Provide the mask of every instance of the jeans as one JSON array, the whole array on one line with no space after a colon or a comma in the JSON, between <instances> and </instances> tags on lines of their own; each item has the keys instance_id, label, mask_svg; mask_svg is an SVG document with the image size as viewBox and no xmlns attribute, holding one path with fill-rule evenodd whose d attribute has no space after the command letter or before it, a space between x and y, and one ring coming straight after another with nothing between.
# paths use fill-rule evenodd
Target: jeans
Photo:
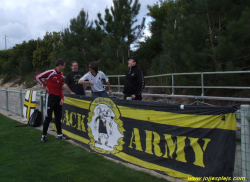
<instances>
[{"instance_id":1,"label":"jeans","mask_svg":"<svg viewBox=\"0 0 250 182\"><path fill-rule=\"evenodd\" d=\"M90 96L95 97L109 97L106 90L99 92L92 92L92 95Z\"/></svg>"}]
</instances>

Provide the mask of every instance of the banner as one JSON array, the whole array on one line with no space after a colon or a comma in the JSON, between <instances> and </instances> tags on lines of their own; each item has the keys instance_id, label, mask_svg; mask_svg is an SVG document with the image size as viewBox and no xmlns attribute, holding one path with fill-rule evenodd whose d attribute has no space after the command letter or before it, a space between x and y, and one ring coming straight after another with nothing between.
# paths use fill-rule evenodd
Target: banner
<instances>
[{"instance_id":1,"label":"banner","mask_svg":"<svg viewBox=\"0 0 250 182\"><path fill-rule=\"evenodd\" d=\"M34 110L36 107L36 95L37 91L33 91L27 90L25 97L24 105L23 110L24 121L28 121L30 117L34 111Z\"/></svg>"},{"instance_id":2,"label":"banner","mask_svg":"<svg viewBox=\"0 0 250 182\"><path fill-rule=\"evenodd\" d=\"M73 95L65 95L66 99L63 105L63 112L62 123L63 133L87 147L97 152L110 157L160 172L171 176L188 180L188 177L204 177L211 176L215 177L224 176L232 176L234 164L236 141L236 127L235 108L231 107L199 106L171 104L152 102L122 100L115 98L106 98L100 97L96 98ZM54 124L52 128L56 129Z\"/></svg>"}]
</instances>

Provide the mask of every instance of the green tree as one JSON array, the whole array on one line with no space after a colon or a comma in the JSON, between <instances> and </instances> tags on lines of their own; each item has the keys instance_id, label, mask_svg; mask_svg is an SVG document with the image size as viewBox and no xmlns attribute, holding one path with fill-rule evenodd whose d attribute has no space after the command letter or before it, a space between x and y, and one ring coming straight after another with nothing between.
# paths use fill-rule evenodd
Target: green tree
<instances>
[{"instance_id":1,"label":"green tree","mask_svg":"<svg viewBox=\"0 0 250 182\"><path fill-rule=\"evenodd\" d=\"M60 41L60 34L59 32L55 32L51 33L47 32L42 41L39 37L37 41L36 49L33 53L33 59L32 63L34 68L38 69L39 68L47 68L51 66L54 62L54 49L56 48Z\"/></svg>"},{"instance_id":2,"label":"green tree","mask_svg":"<svg viewBox=\"0 0 250 182\"><path fill-rule=\"evenodd\" d=\"M62 33L62 41L63 45L60 52L65 52L62 54L65 59L70 60L77 60L79 63L80 67L84 67L86 71L87 69L88 62L98 59L99 52L98 49L100 43L102 39L102 34L101 36L100 32L93 28L93 22L88 20L88 13L87 13L82 9L76 18L71 19L69 28L66 28ZM66 53L65 51L66 48Z\"/></svg>"},{"instance_id":3,"label":"green tree","mask_svg":"<svg viewBox=\"0 0 250 182\"><path fill-rule=\"evenodd\" d=\"M249 7L249 3L245 1L237 1L229 0L221 1L201 0L203 1L195 0L186 1L180 0L176 2L172 1L167 2L168 6L164 20L164 30L162 36L163 50L159 56L154 59L153 66L157 73L182 72L207 71L212 71L229 70L229 67L232 68L229 64L224 64L228 62L228 58L225 54L226 49L235 49L238 48L233 46L230 48L229 46L234 44L234 40L230 38L228 33L232 31L233 27L230 27L231 22L238 22L238 25L248 26L243 23L249 24L249 22L240 22L241 13L245 8L245 6ZM237 59L242 56L231 55ZM225 41L226 40L231 40L230 43ZM154 36L154 32L153 32L152 38ZM153 11L152 7L150 10Z\"/></svg>"},{"instance_id":4,"label":"green tree","mask_svg":"<svg viewBox=\"0 0 250 182\"><path fill-rule=\"evenodd\" d=\"M150 12L146 15L150 16L153 21L149 24L149 28L151 35L152 36L146 37L145 36L143 41L139 42L138 48L135 53L140 58L140 62L147 63L139 66L144 70L145 70L144 73L148 72L148 74L160 74L161 72L162 71L158 72L158 68L154 69L151 68L153 58L155 62L159 62L156 60L160 60L156 57L160 57L162 56L163 46L163 41L162 34L164 30L166 25L165 22L166 17L167 19L167 15L169 4L174 2L161 1L152 5L152 6L148 5L147 7L149 11Z\"/></svg>"},{"instance_id":5,"label":"green tree","mask_svg":"<svg viewBox=\"0 0 250 182\"><path fill-rule=\"evenodd\" d=\"M153 6L148 6L149 11L148 15L152 17L151 30L152 36L147 38L145 42L141 42L137 51L141 56L146 55L151 59L152 57L151 74L159 74L185 72L228 71L249 69L249 26L250 22L249 17L249 1L239 0L241 1L227 0L216 1L208 0L179 0L177 1L161 1ZM205 81L207 85L226 85L228 80L234 80L235 85L242 84L238 78L233 78L214 75L209 75ZM196 85L194 78L187 76L184 78L175 80L175 84L188 85ZM150 49L156 55L149 54ZM153 44L154 40L157 43Z\"/></svg>"},{"instance_id":6,"label":"green tree","mask_svg":"<svg viewBox=\"0 0 250 182\"><path fill-rule=\"evenodd\" d=\"M113 6L110 7L110 9L106 8L105 11L105 15L103 19L101 13L98 13L98 20L95 21L97 27L103 31L105 35L102 44L102 56L101 54L102 65L107 68L115 67L116 69L112 73L117 73L124 69L123 63L127 62L127 58L131 55L130 45L142 36L142 31L144 27L145 19L143 19L141 25L137 24L137 20L136 18L139 12L141 6L138 0L113 0Z\"/></svg>"},{"instance_id":7,"label":"green tree","mask_svg":"<svg viewBox=\"0 0 250 182\"><path fill-rule=\"evenodd\" d=\"M222 59L223 57L222 64L223 71L232 70L248 70L250 69L250 65L249 61L250 57L249 53L250 43L250 32L249 34L250 26L250 6L244 9L241 13L239 19L231 21L227 24L224 34L224 36L220 36L219 39L220 44L221 42L220 51L220 55Z\"/></svg>"},{"instance_id":8,"label":"green tree","mask_svg":"<svg viewBox=\"0 0 250 182\"><path fill-rule=\"evenodd\" d=\"M28 73L32 72L32 65L31 63L26 56L22 58L19 64L19 74L22 76L26 75Z\"/></svg>"},{"instance_id":9,"label":"green tree","mask_svg":"<svg viewBox=\"0 0 250 182\"><path fill-rule=\"evenodd\" d=\"M6 80L22 75L30 73L31 70L32 72L32 60L33 52L36 48L36 41L32 40L31 40L27 42L25 41L21 44L17 44L11 49L4 51L0 51L0 71L3 76L5 79ZM20 69L20 65L21 63L23 58L27 59L26 60L25 67L21 67ZM29 71L27 71L27 68L29 68Z\"/></svg>"},{"instance_id":10,"label":"green tree","mask_svg":"<svg viewBox=\"0 0 250 182\"><path fill-rule=\"evenodd\" d=\"M13 50L8 49L10 50L4 50L0 51L0 75L3 75L9 73L4 71L4 66L8 61L11 56L11 51Z\"/></svg>"}]
</instances>

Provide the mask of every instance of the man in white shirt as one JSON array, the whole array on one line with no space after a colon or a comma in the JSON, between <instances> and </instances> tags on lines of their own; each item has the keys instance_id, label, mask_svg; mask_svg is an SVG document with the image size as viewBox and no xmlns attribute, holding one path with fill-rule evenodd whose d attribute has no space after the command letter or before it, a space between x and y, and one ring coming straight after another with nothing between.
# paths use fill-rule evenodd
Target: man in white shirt
<instances>
[{"instance_id":1,"label":"man in white shirt","mask_svg":"<svg viewBox=\"0 0 250 182\"><path fill-rule=\"evenodd\" d=\"M107 84L108 88L109 95L110 93L111 95L112 91L110 87L110 83L109 80L103 72L98 70L98 65L96 61L89 63L89 72L87 73L81 78L80 79L78 83L81 84L87 84L91 86L92 93L92 97L108 97L107 91L106 90L103 85L103 82L101 81L105 80Z\"/></svg>"}]
</instances>

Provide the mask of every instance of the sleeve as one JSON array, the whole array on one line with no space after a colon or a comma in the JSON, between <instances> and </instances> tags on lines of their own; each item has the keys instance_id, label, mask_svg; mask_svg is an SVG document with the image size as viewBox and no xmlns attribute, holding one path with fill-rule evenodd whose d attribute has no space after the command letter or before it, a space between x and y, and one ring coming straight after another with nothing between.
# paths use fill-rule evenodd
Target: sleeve
<instances>
[{"instance_id":1,"label":"sleeve","mask_svg":"<svg viewBox=\"0 0 250 182\"><path fill-rule=\"evenodd\" d=\"M144 77L142 71L139 69L138 68L137 75L137 81L138 85L135 95L140 95L142 92L145 86Z\"/></svg>"},{"instance_id":2,"label":"sleeve","mask_svg":"<svg viewBox=\"0 0 250 182\"><path fill-rule=\"evenodd\" d=\"M106 76L102 71L102 80L103 78L106 82L106 84L109 80L107 76L106 78Z\"/></svg>"},{"instance_id":3,"label":"sleeve","mask_svg":"<svg viewBox=\"0 0 250 182\"><path fill-rule=\"evenodd\" d=\"M88 81L89 81L88 74L85 74L84 76L79 79L79 80Z\"/></svg>"},{"instance_id":4,"label":"sleeve","mask_svg":"<svg viewBox=\"0 0 250 182\"><path fill-rule=\"evenodd\" d=\"M52 71L48 70L50 71L46 71L42 73L38 74L34 77L36 81L44 87L48 86L46 84L42 79L42 78L46 78L50 75Z\"/></svg>"},{"instance_id":5,"label":"sleeve","mask_svg":"<svg viewBox=\"0 0 250 182\"><path fill-rule=\"evenodd\" d=\"M64 94L62 89L61 94L61 99L65 100L63 99L65 99Z\"/></svg>"},{"instance_id":6,"label":"sleeve","mask_svg":"<svg viewBox=\"0 0 250 182\"><path fill-rule=\"evenodd\" d=\"M61 91L61 99L65 100L63 99L65 99L63 91L63 88ZM62 73L61 74L62 79L64 82L65 83L66 78L64 77Z\"/></svg>"}]
</instances>

